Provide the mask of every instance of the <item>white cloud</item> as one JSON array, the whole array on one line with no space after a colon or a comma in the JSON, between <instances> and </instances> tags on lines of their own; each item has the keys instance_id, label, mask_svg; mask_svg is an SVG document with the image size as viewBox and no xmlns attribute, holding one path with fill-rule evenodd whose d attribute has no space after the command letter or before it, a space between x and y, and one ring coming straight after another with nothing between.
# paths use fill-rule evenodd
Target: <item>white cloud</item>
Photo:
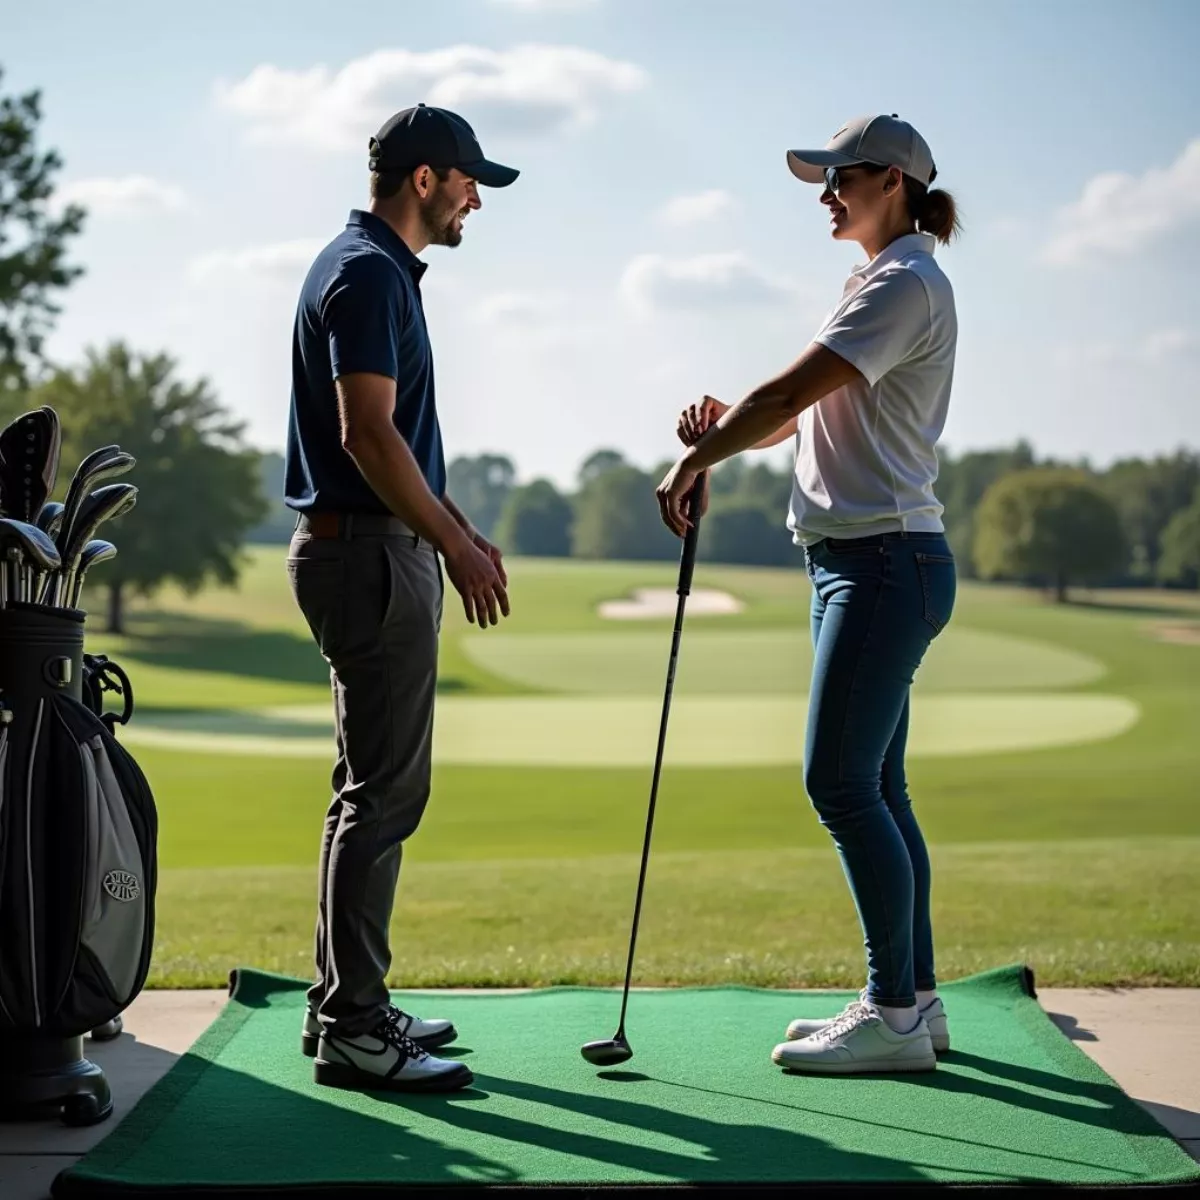
<instances>
[{"instance_id":1,"label":"white cloud","mask_svg":"<svg viewBox=\"0 0 1200 1200\"><path fill-rule=\"evenodd\" d=\"M720 189L713 189L701 193L677 196L666 202L659 210L657 215L660 222L668 226L677 227L690 225L712 220L732 212L736 207L736 202L730 193Z\"/></svg>"},{"instance_id":2,"label":"white cloud","mask_svg":"<svg viewBox=\"0 0 1200 1200\"><path fill-rule=\"evenodd\" d=\"M1134 366L1141 367L1169 367L1200 352L1200 333L1180 327L1166 327L1127 341L1110 341L1063 345L1057 350L1055 356L1058 365L1065 368Z\"/></svg>"},{"instance_id":3,"label":"white cloud","mask_svg":"<svg viewBox=\"0 0 1200 1200\"><path fill-rule=\"evenodd\" d=\"M388 48L351 61L335 72L323 65L294 71L262 63L237 83L217 82L216 103L246 122L248 139L256 143L295 144L318 150L366 149L368 138L390 114L417 101L461 111L478 132L488 154L488 137L496 132L536 135L586 126L596 120L602 103L611 96L641 90L649 78L642 68L578 47L529 44L502 51L463 44L427 52Z\"/></svg>"},{"instance_id":4,"label":"white cloud","mask_svg":"<svg viewBox=\"0 0 1200 1200\"><path fill-rule=\"evenodd\" d=\"M703 254L684 258L669 258L656 254L644 254L633 259L625 269L619 287L622 298L636 312L645 315L661 311L709 311L714 309L790 302L796 298L796 290L790 283L766 273L739 252Z\"/></svg>"},{"instance_id":5,"label":"white cloud","mask_svg":"<svg viewBox=\"0 0 1200 1200\"><path fill-rule=\"evenodd\" d=\"M1043 249L1043 260L1056 266L1077 264L1094 254L1133 254L1200 218L1200 137L1191 141L1173 163L1165 168L1152 168L1140 176L1112 171L1095 176L1085 185L1080 199L1058 211L1055 220L1057 229Z\"/></svg>"},{"instance_id":6,"label":"white cloud","mask_svg":"<svg viewBox=\"0 0 1200 1200\"><path fill-rule=\"evenodd\" d=\"M185 274L190 283L201 284L233 278L258 280L273 283L298 284L325 242L314 239L298 239L292 241L248 247L237 250L221 250L198 256L188 264Z\"/></svg>"},{"instance_id":7,"label":"white cloud","mask_svg":"<svg viewBox=\"0 0 1200 1200\"><path fill-rule=\"evenodd\" d=\"M79 180L65 184L55 193L55 204L60 209L68 204L81 204L91 214L102 216L137 216L186 210L189 203L185 192L179 187L143 175L132 175L119 178L95 178Z\"/></svg>"},{"instance_id":8,"label":"white cloud","mask_svg":"<svg viewBox=\"0 0 1200 1200\"><path fill-rule=\"evenodd\" d=\"M487 296L474 307L474 316L502 346L516 344L546 348L585 343L594 333L591 323L571 315L571 298L556 292L506 291Z\"/></svg>"}]
</instances>

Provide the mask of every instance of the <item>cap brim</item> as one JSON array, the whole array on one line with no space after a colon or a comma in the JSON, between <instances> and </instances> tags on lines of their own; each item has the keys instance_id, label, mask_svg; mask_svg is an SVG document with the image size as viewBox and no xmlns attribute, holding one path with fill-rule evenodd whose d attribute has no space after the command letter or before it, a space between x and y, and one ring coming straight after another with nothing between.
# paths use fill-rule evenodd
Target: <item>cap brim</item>
<instances>
[{"instance_id":1,"label":"cap brim","mask_svg":"<svg viewBox=\"0 0 1200 1200\"><path fill-rule=\"evenodd\" d=\"M824 183L824 170L829 167L847 167L863 160L839 152L826 150L788 150L787 155L787 163L792 173L803 182L814 184Z\"/></svg>"},{"instance_id":2,"label":"cap brim","mask_svg":"<svg viewBox=\"0 0 1200 1200\"><path fill-rule=\"evenodd\" d=\"M480 184L484 186L500 188L511 185L518 177L520 172L516 169L483 159L472 163L461 163L458 168L473 178Z\"/></svg>"}]
</instances>

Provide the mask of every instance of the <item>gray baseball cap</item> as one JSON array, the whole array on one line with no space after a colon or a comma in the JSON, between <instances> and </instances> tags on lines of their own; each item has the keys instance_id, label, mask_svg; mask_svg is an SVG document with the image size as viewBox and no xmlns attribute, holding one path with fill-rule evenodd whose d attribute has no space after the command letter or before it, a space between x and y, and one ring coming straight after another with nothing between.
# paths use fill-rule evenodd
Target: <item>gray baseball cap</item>
<instances>
[{"instance_id":1,"label":"gray baseball cap","mask_svg":"<svg viewBox=\"0 0 1200 1200\"><path fill-rule=\"evenodd\" d=\"M859 117L842 126L821 150L790 149L787 154L788 167L796 177L807 183L824 183L824 172L827 167L846 167L859 163L898 167L903 173L928 186L936 176L936 169L929 146L912 125L893 114Z\"/></svg>"}]
</instances>

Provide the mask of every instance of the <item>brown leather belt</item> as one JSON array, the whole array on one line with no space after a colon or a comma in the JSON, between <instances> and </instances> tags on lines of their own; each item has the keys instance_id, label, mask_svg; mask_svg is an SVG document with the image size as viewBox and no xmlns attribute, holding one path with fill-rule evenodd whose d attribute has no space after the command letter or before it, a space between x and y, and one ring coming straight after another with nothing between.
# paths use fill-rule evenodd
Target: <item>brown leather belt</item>
<instances>
[{"instance_id":1,"label":"brown leather belt","mask_svg":"<svg viewBox=\"0 0 1200 1200\"><path fill-rule=\"evenodd\" d=\"M398 536L412 539L414 543L430 546L429 542L422 538L403 521L390 514L326 512L299 513L296 525L296 531L315 538L332 538L347 539L358 536Z\"/></svg>"}]
</instances>

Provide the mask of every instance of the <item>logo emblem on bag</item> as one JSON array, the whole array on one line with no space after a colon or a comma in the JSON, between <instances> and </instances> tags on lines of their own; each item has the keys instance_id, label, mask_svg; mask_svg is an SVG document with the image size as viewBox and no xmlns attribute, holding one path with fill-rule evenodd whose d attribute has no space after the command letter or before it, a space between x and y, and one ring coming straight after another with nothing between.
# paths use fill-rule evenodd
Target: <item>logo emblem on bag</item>
<instances>
[{"instance_id":1,"label":"logo emblem on bag","mask_svg":"<svg viewBox=\"0 0 1200 1200\"><path fill-rule=\"evenodd\" d=\"M103 885L106 891L115 899L122 902L128 902L137 898L140 893L140 884L138 878L130 872L122 869L113 869L106 874L103 880Z\"/></svg>"}]
</instances>

